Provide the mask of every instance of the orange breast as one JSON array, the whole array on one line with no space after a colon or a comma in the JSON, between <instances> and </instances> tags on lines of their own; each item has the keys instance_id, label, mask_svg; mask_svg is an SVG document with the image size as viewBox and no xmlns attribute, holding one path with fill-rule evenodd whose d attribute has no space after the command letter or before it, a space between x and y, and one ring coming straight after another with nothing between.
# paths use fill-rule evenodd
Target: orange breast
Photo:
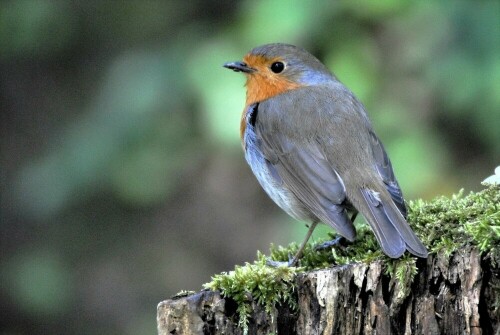
<instances>
[{"instance_id":1,"label":"orange breast","mask_svg":"<svg viewBox=\"0 0 500 335\"><path fill-rule=\"evenodd\" d=\"M300 85L296 83L281 78L277 76L263 75L257 73L248 76L246 87L247 87L246 104L247 106L252 104L258 102L265 100L290 90L300 87Z\"/></svg>"}]
</instances>

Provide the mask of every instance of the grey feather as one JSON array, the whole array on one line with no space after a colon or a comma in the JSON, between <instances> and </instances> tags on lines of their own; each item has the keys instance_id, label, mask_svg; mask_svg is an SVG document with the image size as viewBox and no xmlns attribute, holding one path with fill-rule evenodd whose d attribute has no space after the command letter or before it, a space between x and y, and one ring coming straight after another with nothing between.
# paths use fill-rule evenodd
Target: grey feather
<instances>
[{"instance_id":1,"label":"grey feather","mask_svg":"<svg viewBox=\"0 0 500 335\"><path fill-rule=\"evenodd\" d=\"M315 142L310 143L306 145L293 142L287 138L274 133L270 142L269 136L262 135L261 123L257 123L256 133L262 140L261 151L265 157L279 152L277 161L273 165L285 185L304 205L309 211L321 221L328 224L338 231L341 235L352 241L355 237L355 230L347 215L344 202L346 201L345 189L339 176L331 167L328 162L322 155Z\"/></svg>"},{"instance_id":2,"label":"grey feather","mask_svg":"<svg viewBox=\"0 0 500 335\"><path fill-rule=\"evenodd\" d=\"M251 143L249 150L256 153L246 155L254 173L264 175L267 180L257 177L268 193L275 192L266 183L272 175L272 182L280 187L278 193L287 195L278 199L281 207L291 215L300 219L319 220L330 225L345 237L351 240L355 237L355 230L347 215L347 209L354 207L365 216L384 252L391 257L399 257L407 250L420 257L426 257L427 251L405 220L406 210L402 193L394 175L390 161L384 148L374 133L362 104L357 101L350 91L337 81L331 81L327 84L299 88L260 102L258 106L258 114L254 125L247 125L247 135ZM266 170L264 174L251 158L260 155L265 162Z\"/></svg>"},{"instance_id":3,"label":"grey feather","mask_svg":"<svg viewBox=\"0 0 500 335\"><path fill-rule=\"evenodd\" d=\"M393 200L401 213L406 219L407 215L407 210L404 201L403 195L398 183L395 177L393 170L392 165L388 156L382 144L376 135L370 130L371 140L371 146L373 151L373 155L376 165L377 170Z\"/></svg>"}]
</instances>

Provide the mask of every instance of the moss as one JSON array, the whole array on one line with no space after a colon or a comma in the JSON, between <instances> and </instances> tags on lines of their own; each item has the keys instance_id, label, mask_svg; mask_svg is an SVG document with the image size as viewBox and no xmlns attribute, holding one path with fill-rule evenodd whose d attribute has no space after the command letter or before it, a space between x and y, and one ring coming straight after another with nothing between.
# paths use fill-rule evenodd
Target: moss
<instances>
[{"instance_id":1,"label":"moss","mask_svg":"<svg viewBox=\"0 0 500 335\"><path fill-rule=\"evenodd\" d=\"M382 253L372 232L366 225L357 227L358 236L354 243L342 244L331 249L315 250L316 246L325 241L319 240L307 245L300 261L300 267L295 268L283 267L274 268L266 265L267 258L259 252L254 263L236 267L234 271L216 275L204 287L214 290L220 290L224 296L234 299L238 305L239 324L247 334L252 302L261 304L269 314L277 303L288 303L292 308L296 308L294 278L297 273L321 268L358 262L368 263L377 260L383 260L385 271L396 283L398 291L396 299L404 299L409 293L411 284L417 272L416 258L408 254L396 260L389 258ZM440 197L428 202L422 200L410 201L408 205L408 220L412 228L431 253L443 252L449 255L466 245L475 245L486 257L490 257L494 266L500 265L500 186L493 185L482 191L464 196L463 190L450 198ZM290 255L294 255L299 247L295 242L286 247L272 245L269 258L275 261L288 261Z\"/></svg>"},{"instance_id":2,"label":"moss","mask_svg":"<svg viewBox=\"0 0 500 335\"><path fill-rule=\"evenodd\" d=\"M396 300L402 300L407 297L410 292L411 285L415 276L418 272L416 265L416 258L408 254L404 254L400 259L391 259L385 262L385 274L390 276L395 285L395 292L397 292L395 296Z\"/></svg>"},{"instance_id":3,"label":"moss","mask_svg":"<svg viewBox=\"0 0 500 335\"><path fill-rule=\"evenodd\" d=\"M493 185L482 191L464 196L463 190L450 198L440 197L428 203L421 200L409 201L409 213L408 218L412 227L432 253L443 252L448 255L465 245L469 244L477 246L482 253L486 253L497 265L500 258L500 186Z\"/></svg>"},{"instance_id":4,"label":"moss","mask_svg":"<svg viewBox=\"0 0 500 335\"><path fill-rule=\"evenodd\" d=\"M294 282L295 276L303 268L290 267L284 266L275 268L266 265L267 258L262 254L258 252L258 260L251 264L248 263L244 266L236 266L235 270L227 273L224 272L213 277L211 282L204 285L207 288L213 290L220 290L224 296L230 297L238 303L237 313L239 317L239 326L243 328L245 334L247 334L249 318L252 311L251 304L255 302L265 307L266 313L271 313L275 305L281 303L288 303L292 309L296 309L296 299L294 298L295 286Z\"/></svg>"}]
</instances>

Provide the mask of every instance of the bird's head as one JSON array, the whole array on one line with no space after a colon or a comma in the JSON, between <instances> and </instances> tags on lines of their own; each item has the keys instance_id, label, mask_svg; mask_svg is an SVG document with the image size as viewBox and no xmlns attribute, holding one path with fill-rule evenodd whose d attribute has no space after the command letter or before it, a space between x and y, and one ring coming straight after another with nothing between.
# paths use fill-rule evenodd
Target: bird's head
<instances>
[{"instance_id":1,"label":"bird's head","mask_svg":"<svg viewBox=\"0 0 500 335\"><path fill-rule=\"evenodd\" d=\"M273 44L268 44L254 48L241 61L224 63L224 67L235 71L244 73L247 78L247 105L267 99L271 97L303 86L318 85L335 79L329 70L316 58L305 50L292 45L286 44L277 43Z\"/></svg>"}]
</instances>

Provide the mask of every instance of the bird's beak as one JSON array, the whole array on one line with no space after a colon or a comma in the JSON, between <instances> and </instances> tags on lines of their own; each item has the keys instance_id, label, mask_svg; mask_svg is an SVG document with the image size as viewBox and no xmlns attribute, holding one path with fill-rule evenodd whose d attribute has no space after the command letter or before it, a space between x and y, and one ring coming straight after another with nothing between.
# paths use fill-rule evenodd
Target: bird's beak
<instances>
[{"instance_id":1,"label":"bird's beak","mask_svg":"<svg viewBox=\"0 0 500 335\"><path fill-rule=\"evenodd\" d=\"M235 61L237 62L228 62L223 65L223 67L230 69L236 72L251 73L255 72L255 69L254 69L250 67L245 63L240 61Z\"/></svg>"}]
</instances>

